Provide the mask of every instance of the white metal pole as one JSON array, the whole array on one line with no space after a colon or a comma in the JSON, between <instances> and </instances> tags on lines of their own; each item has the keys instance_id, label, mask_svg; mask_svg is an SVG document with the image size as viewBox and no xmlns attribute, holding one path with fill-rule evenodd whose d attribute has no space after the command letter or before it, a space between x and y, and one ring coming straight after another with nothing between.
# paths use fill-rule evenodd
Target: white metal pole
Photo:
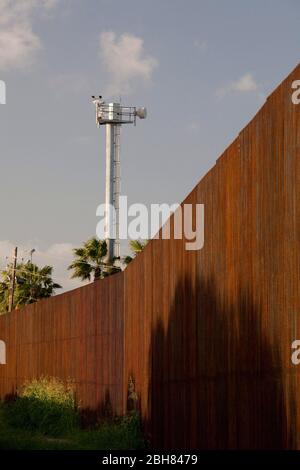
<instances>
[{"instance_id":1,"label":"white metal pole","mask_svg":"<svg viewBox=\"0 0 300 470\"><path fill-rule=\"evenodd\" d=\"M114 128L114 153L115 157L114 162L114 196L113 194L115 213L115 235L114 256L118 259L120 256L120 242L119 235L120 237L119 219L119 215L120 207L119 209L120 189L120 139L121 125L115 123Z\"/></svg>"},{"instance_id":2,"label":"white metal pole","mask_svg":"<svg viewBox=\"0 0 300 470\"><path fill-rule=\"evenodd\" d=\"M115 177L114 173L115 165L114 163L115 159L115 126L112 124L106 124L106 231L107 253L107 260L110 261L114 258L114 252L115 234L113 233L114 227L113 214L112 207L114 207L114 181Z\"/></svg>"}]
</instances>

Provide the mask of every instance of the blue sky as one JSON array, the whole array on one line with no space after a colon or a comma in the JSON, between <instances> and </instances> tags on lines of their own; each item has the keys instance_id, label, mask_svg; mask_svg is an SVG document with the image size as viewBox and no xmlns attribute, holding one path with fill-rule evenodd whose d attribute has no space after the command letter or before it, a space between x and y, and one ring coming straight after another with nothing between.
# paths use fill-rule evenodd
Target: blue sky
<instances>
[{"instance_id":1,"label":"blue sky","mask_svg":"<svg viewBox=\"0 0 300 470\"><path fill-rule=\"evenodd\" d=\"M228 0L224 1L204 0L0 0L0 78L7 84L7 105L0 105L1 165L0 182L0 205L1 223L0 246L0 266L5 266L5 256L10 255L13 245L20 245L21 256L27 257L26 249L36 248L36 262L54 264L58 278L67 289L79 284L69 281L65 268L70 260L70 249L95 234L97 220L95 214L97 205L104 201L104 130L96 129L90 95L100 93L109 99L121 95L123 104L148 106L148 120L138 122L136 127L128 126L122 131L122 193L128 196L130 202L180 202L212 165L220 154L261 106L269 93L298 64L300 39L300 2L296 0Z\"/></svg>"}]
</instances>

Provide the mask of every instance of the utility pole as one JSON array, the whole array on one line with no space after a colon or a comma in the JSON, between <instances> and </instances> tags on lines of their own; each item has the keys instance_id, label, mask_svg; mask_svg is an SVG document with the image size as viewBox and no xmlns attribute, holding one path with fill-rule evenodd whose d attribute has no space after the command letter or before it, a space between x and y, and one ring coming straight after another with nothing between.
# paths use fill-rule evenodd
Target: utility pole
<instances>
[{"instance_id":1,"label":"utility pole","mask_svg":"<svg viewBox=\"0 0 300 470\"><path fill-rule=\"evenodd\" d=\"M33 261L33 254L34 254L36 250L33 248L30 252L30 261L31 265Z\"/></svg>"},{"instance_id":2,"label":"utility pole","mask_svg":"<svg viewBox=\"0 0 300 470\"><path fill-rule=\"evenodd\" d=\"M13 267L12 274L10 281L9 296L9 304L8 311L10 312L13 310L14 298L15 287L16 275L17 259L18 249L16 246L14 253Z\"/></svg>"}]
</instances>

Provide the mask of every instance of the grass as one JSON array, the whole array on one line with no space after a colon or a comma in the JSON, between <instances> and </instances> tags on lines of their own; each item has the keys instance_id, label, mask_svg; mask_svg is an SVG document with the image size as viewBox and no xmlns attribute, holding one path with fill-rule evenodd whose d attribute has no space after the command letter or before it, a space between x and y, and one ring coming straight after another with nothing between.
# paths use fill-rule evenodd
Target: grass
<instances>
[{"instance_id":1,"label":"grass","mask_svg":"<svg viewBox=\"0 0 300 470\"><path fill-rule=\"evenodd\" d=\"M17 392L17 396L3 407L3 409L7 423L14 427L32 431L36 431L49 436L55 437L59 437L64 434L69 433L78 426L79 420L79 413L75 401L74 391L72 387L53 377L42 377L25 383Z\"/></svg>"},{"instance_id":2,"label":"grass","mask_svg":"<svg viewBox=\"0 0 300 470\"><path fill-rule=\"evenodd\" d=\"M105 423L92 430L75 429L71 432L59 437L50 437L37 431L27 430L15 427L8 423L2 405L0 408L0 450L7 450L130 450L141 449L144 447L144 443L139 424L139 420L137 415L132 416Z\"/></svg>"},{"instance_id":3,"label":"grass","mask_svg":"<svg viewBox=\"0 0 300 470\"><path fill-rule=\"evenodd\" d=\"M144 442L141 431L139 417L136 413L120 418L112 418L103 422L93 429L81 429L80 424L80 410L76 407L74 391L70 384L66 384L54 377L42 377L25 383L17 392L16 396L9 401L0 404L0 449L13 450L132 450L144 448Z\"/></svg>"}]
</instances>

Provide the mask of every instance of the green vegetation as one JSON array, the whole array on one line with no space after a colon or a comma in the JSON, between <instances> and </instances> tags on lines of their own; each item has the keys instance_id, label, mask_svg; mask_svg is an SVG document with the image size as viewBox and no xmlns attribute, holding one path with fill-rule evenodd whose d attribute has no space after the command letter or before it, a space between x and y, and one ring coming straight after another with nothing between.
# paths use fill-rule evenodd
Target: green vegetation
<instances>
[{"instance_id":1,"label":"green vegetation","mask_svg":"<svg viewBox=\"0 0 300 470\"><path fill-rule=\"evenodd\" d=\"M8 307L9 291L11 283L11 279L15 276L14 308L18 309L25 305L33 303L41 299L48 298L55 294L55 290L61 288L61 286L53 281L52 276L53 268L50 266L45 266L41 268L30 262L25 263L18 263L15 274L14 272L13 265L11 264L1 273L0 290L0 312L8 312Z\"/></svg>"},{"instance_id":2,"label":"green vegetation","mask_svg":"<svg viewBox=\"0 0 300 470\"><path fill-rule=\"evenodd\" d=\"M129 244L130 248L132 252L132 256L129 255L124 258L124 263L127 265L133 260L136 255L143 251L148 242L148 240L144 241L138 240L131 240Z\"/></svg>"},{"instance_id":3,"label":"green vegetation","mask_svg":"<svg viewBox=\"0 0 300 470\"><path fill-rule=\"evenodd\" d=\"M32 381L25 384L18 393L15 400L6 404L4 409L7 422L12 426L32 431L39 431L40 433L52 436L59 436L70 431L75 428L78 422L78 412L76 408L74 393L71 387L66 385L58 379L43 377L41 379Z\"/></svg>"},{"instance_id":4,"label":"green vegetation","mask_svg":"<svg viewBox=\"0 0 300 470\"><path fill-rule=\"evenodd\" d=\"M45 377L25 384L18 393L14 400L0 405L0 449L29 450L116 450L139 449L144 448L144 440L141 432L139 416L135 413L122 418L114 418L103 422L92 429L85 430L80 428L78 411L75 404L74 394L70 385L66 385L57 379Z\"/></svg>"},{"instance_id":5,"label":"green vegetation","mask_svg":"<svg viewBox=\"0 0 300 470\"><path fill-rule=\"evenodd\" d=\"M87 430L76 428L71 432L65 434L59 437L55 437L48 436L36 431L32 431L14 427L7 422L6 415L3 409L6 405L3 405L0 409L0 449L13 450L132 450L144 448L144 442L140 428L138 416L134 415L102 424L93 429Z\"/></svg>"},{"instance_id":6,"label":"green vegetation","mask_svg":"<svg viewBox=\"0 0 300 470\"><path fill-rule=\"evenodd\" d=\"M73 271L71 278L80 278L82 281L89 280L93 277L94 281L101 279L122 270L119 267L115 265L115 259L108 262L105 260L107 255L107 246L106 241L97 239L95 236L85 242L81 248L75 248L73 251L75 258L73 262L68 269Z\"/></svg>"}]
</instances>

